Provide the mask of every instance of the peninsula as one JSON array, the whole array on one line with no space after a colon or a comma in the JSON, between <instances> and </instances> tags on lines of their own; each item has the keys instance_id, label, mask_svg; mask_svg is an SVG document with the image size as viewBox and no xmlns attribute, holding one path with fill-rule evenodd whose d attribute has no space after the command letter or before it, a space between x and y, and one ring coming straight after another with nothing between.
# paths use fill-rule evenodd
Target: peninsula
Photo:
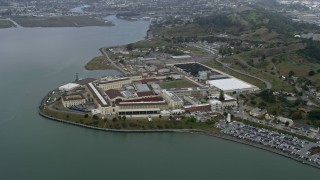
<instances>
[{"instance_id":1,"label":"peninsula","mask_svg":"<svg viewBox=\"0 0 320 180\"><path fill-rule=\"evenodd\" d=\"M316 141L317 136L316 132L307 136L303 134L298 130L293 131L286 125L289 119L283 120L281 126L281 117L276 117L280 123L276 125L256 118L253 108L248 115L240 97L244 95L262 93L260 88L221 71L204 64L215 55L210 50L198 48L193 44L187 44L176 49L169 49L165 47L156 47L152 50L145 46L145 41L124 46L101 48L103 56L96 58L85 67L95 69L110 66L124 74L120 76L108 76L97 78L85 78L80 80L77 76L75 81L61 86L48 94L43 100L40 106L40 114L47 118L83 127L107 131L130 132L183 132L202 133L246 144L280 154L298 161L303 162L315 167L319 167L319 160L318 154L320 143ZM92 66L92 62L99 62L96 67ZM202 63L194 60L202 58ZM149 54L141 58L141 54Z\"/></svg>"},{"instance_id":2,"label":"peninsula","mask_svg":"<svg viewBox=\"0 0 320 180\"><path fill-rule=\"evenodd\" d=\"M132 132L190 132L203 133L247 144L283 155L318 168L320 164L320 136L319 132L320 102L319 84L320 70L318 51L320 47L318 40L320 29L315 25L295 22L288 18L256 6L250 6L243 9L196 16L158 17L150 12L150 16L154 15L145 40L122 46L100 48L102 55L94 58L84 67L88 70L116 69L123 75L80 79L76 77L75 81L61 86L49 93L43 100L40 106L40 114L51 119L84 127L107 131ZM117 14L118 17L133 20L150 18L142 16L138 13L126 13Z\"/></svg>"}]
</instances>

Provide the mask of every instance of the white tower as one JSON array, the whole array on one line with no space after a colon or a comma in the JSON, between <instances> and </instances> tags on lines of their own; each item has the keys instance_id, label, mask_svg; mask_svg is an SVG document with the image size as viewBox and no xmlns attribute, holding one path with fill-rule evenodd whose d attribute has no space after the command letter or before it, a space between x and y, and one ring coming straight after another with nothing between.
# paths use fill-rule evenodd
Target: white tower
<instances>
[{"instance_id":1,"label":"white tower","mask_svg":"<svg viewBox=\"0 0 320 180\"><path fill-rule=\"evenodd\" d=\"M228 113L227 118L227 122L230 123L231 121L231 115L232 114Z\"/></svg>"}]
</instances>

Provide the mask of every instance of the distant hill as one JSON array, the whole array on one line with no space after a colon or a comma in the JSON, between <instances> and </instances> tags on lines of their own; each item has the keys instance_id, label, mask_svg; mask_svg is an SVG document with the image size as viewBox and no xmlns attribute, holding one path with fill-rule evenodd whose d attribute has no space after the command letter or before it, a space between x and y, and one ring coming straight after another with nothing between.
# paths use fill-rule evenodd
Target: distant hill
<instances>
[{"instance_id":1,"label":"distant hill","mask_svg":"<svg viewBox=\"0 0 320 180\"><path fill-rule=\"evenodd\" d=\"M283 35L292 35L296 33L300 33L305 30L319 28L318 26L302 23L298 23L291 20L279 14L265 11L265 10L260 9L258 10L249 10L237 13L214 14L210 16L204 17L200 17L196 18L194 22L202 27L212 31L229 33L235 35L239 35L247 31L251 31L259 29L264 27L268 29L270 32L273 31Z\"/></svg>"}]
</instances>

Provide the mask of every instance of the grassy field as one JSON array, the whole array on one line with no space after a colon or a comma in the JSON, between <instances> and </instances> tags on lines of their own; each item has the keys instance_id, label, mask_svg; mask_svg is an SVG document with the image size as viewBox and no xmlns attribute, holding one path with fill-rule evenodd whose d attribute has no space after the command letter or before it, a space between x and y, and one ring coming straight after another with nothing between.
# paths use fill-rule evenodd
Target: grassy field
<instances>
[{"instance_id":1,"label":"grassy field","mask_svg":"<svg viewBox=\"0 0 320 180\"><path fill-rule=\"evenodd\" d=\"M7 20L0 19L0 28L6 28L15 27L15 26L11 21Z\"/></svg>"},{"instance_id":2,"label":"grassy field","mask_svg":"<svg viewBox=\"0 0 320 180\"><path fill-rule=\"evenodd\" d=\"M291 92L294 90L294 87L287 82L283 80L277 76L269 73L262 70L254 69L255 68L251 68L246 70L249 74L262 78L270 82L273 90L283 90ZM238 68L240 69L239 66Z\"/></svg>"},{"instance_id":3,"label":"grassy field","mask_svg":"<svg viewBox=\"0 0 320 180\"><path fill-rule=\"evenodd\" d=\"M177 37L182 36L180 37L185 37L197 35L199 36L203 35L207 35L207 33L204 28L203 28L196 24L190 24L186 25L173 27L157 27L153 29L152 30L153 34L160 37L167 37L165 38Z\"/></svg>"},{"instance_id":4,"label":"grassy field","mask_svg":"<svg viewBox=\"0 0 320 180\"><path fill-rule=\"evenodd\" d=\"M246 33L240 36L240 39L244 40L259 41L278 41L279 34L273 31L271 33L267 28L263 27L259 29L258 29L253 32L249 33Z\"/></svg>"},{"instance_id":5,"label":"grassy field","mask_svg":"<svg viewBox=\"0 0 320 180\"><path fill-rule=\"evenodd\" d=\"M107 62L109 61L107 61L105 56L99 56L92 59L92 60L85 65L85 69L90 70L101 70L110 69L114 68Z\"/></svg>"},{"instance_id":6,"label":"grassy field","mask_svg":"<svg viewBox=\"0 0 320 180\"><path fill-rule=\"evenodd\" d=\"M212 55L207 51L203 50L199 48L191 47L188 46L181 49L185 51L189 51L194 55L201 56L205 56Z\"/></svg>"},{"instance_id":7,"label":"grassy field","mask_svg":"<svg viewBox=\"0 0 320 180\"><path fill-rule=\"evenodd\" d=\"M204 64L219 70L224 72L230 75L242 80L258 87L261 89L263 89L265 88L265 84L259 80L255 79L245 75L229 70L226 72L222 65L218 63L214 60L210 61L205 63Z\"/></svg>"},{"instance_id":8,"label":"grassy field","mask_svg":"<svg viewBox=\"0 0 320 180\"><path fill-rule=\"evenodd\" d=\"M146 49L153 48L158 48L156 47L160 48L164 46L168 46L172 44L168 42L163 40L157 40L155 39L151 41L149 40L147 40L139 41L133 44L133 47L136 48L148 48Z\"/></svg>"},{"instance_id":9,"label":"grassy field","mask_svg":"<svg viewBox=\"0 0 320 180\"><path fill-rule=\"evenodd\" d=\"M162 81L164 82L160 83L160 87L164 89L177 88L195 87L198 86L189 81L185 80L169 80L167 81Z\"/></svg>"},{"instance_id":10,"label":"grassy field","mask_svg":"<svg viewBox=\"0 0 320 180\"><path fill-rule=\"evenodd\" d=\"M94 26L109 26L113 24L111 23L107 23L102 20L93 17L87 16L69 16L49 17L37 17L15 16L10 18L14 19L13 20L19 24L24 27L73 27Z\"/></svg>"},{"instance_id":11,"label":"grassy field","mask_svg":"<svg viewBox=\"0 0 320 180\"><path fill-rule=\"evenodd\" d=\"M246 72L252 75L259 77L268 81L272 84L272 89L277 90L293 91L294 87L287 82L283 80L280 76L288 76L289 71L293 70L297 75L301 75L306 76L310 70L308 66L316 67L315 63L312 65L308 61L302 60L295 56L288 56L291 54L295 54L294 51L302 48L304 44L298 43L294 43L287 46L282 47L278 48L271 48L265 49L259 48L245 53L233 55L223 59L224 62L233 64L232 67ZM282 59L275 62L277 73L274 72L272 63L272 59ZM264 60L260 59L262 55L266 56ZM302 62L297 63L301 60ZM249 63L251 60L251 64ZM284 56L285 58L281 57Z\"/></svg>"}]
</instances>

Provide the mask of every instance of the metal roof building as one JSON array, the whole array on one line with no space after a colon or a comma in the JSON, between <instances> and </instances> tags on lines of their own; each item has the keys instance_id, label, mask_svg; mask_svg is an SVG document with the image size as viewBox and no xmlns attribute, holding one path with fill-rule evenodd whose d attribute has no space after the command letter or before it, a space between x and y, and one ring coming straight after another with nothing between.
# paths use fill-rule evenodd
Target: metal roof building
<instances>
[{"instance_id":1,"label":"metal roof building","mask_svg":"<svg viewBox=\"0 0 320 180\"><path fill-rule=\"evenodd\" d=\"M225 92L230 92L237 91L241 92L248 91L254 91L259 90L259 88L255 86L241 80L234 78L227 78L229 79L224 79L208 80L207 83L208 84L212 87L214 87L218 89L222 90Z\"/></svg>"}]
</instances>

